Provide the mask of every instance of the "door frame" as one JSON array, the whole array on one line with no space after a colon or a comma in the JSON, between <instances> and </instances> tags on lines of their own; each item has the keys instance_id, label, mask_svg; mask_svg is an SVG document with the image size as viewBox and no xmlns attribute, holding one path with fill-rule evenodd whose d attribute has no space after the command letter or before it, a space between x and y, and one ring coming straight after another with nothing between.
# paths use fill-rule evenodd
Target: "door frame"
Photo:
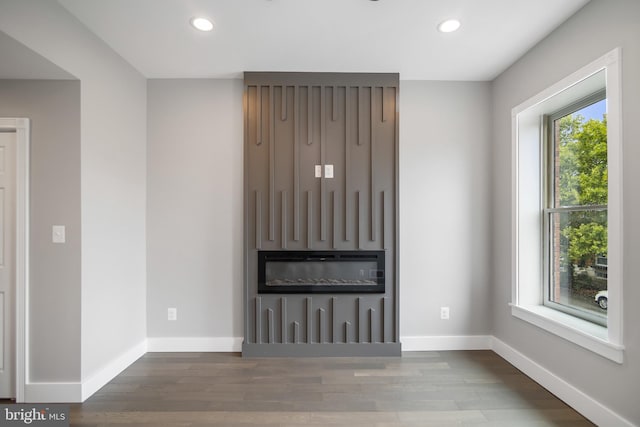
<instances>
[{"instance_id":1,"label":"door frame","mask_svg":"<svg viewBox=\"0 0 640 427\"><path fill-rule=\"evenodd\" d=\"M29 277L29 179L30 135L30 122L28 118L0 118L0 132L16 132L16 156L14 160L16 168L16 237L15 248L16 252L15 265L16 282L15 287L15 386L16 402L20 403L25 401L25 385L28 381L28 372L26 368L26 362L28 355L28 343L27 339L28 323Z\"/></svg>"}]
</instances>

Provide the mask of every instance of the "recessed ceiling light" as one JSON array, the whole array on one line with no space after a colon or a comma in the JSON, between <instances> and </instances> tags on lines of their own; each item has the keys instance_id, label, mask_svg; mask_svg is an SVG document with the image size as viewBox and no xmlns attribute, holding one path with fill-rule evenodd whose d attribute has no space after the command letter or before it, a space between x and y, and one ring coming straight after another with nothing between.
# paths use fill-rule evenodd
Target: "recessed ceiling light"
<instances>
[{"instance_id":1,"label":"recessed ceiling light","mask_svg":"<svg viewBox=\"0 0 640 427\"><path fill-rule=\"evenodd\" d=\"M456 19L451 19L441 22L438 26L438 30L441 32L446 33L453 32L459 29L461 25L460 21Z\"/></svg>"},{"instance_id":2,"label":"recessed ceiling light","mask_svg":"<svg viewBox=\"0 0 640 427\"><path fill-rule=\"evenodd\" d=\"M192 26L197 29L201 31L211 31L213 28L213 24L209 19L200 17L195 17L197 18L194 18L190 21Z\"/></svg>"}]
</instances>

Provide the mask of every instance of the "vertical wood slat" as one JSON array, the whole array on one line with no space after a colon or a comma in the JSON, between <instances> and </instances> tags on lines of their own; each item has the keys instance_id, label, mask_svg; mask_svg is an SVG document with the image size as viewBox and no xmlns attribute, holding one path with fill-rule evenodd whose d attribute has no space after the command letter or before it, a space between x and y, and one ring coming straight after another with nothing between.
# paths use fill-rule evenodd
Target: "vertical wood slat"
<instances>
[{"instance_id":1,"label":"vertical wood slat","mask_svg":"<svg viewBox=\"0 0 640 427\"><path fill-rule=\"evenodd\" d=\"M399 247L398 238L399 204L399 193L398 189L399 177L398 158L399 160L399 128L398 121L399 99L399 92L397 86L393 90L394 98L393 121L394 129L392 142L394 147L394 187L393 207L394 223L392 231L393 233L393 243L395 262L394 267L394 283L396 287L394 291L393 304L389 314L390 322L393 326L390 341L395 342L399 342L399 324L398 320L399 314L399 299L397 290L398 282L398 274L397 270L398 266L398 251Z\"/></svg>"},{"instance_id":2,"label":"vertical wood slat","mask_svg":"<svg viewBox=\"0 0 640 427\"><path fill-rule=\"evenodd\" d=\"M370 216L371 230L370 241L376 241L376 206L375 202L376 198L375 191L375 150L374 113L375 101L374 103L375 95L375 87L370 87Z\"/></svg>"},{"instance_id":3,"label":"vertical wood slat","mask_svg":"<svg viewBox=\"0 0 640 427\"><path fill-rule=\"evenodd\" d=\"M281 193L281 248L286 250L287 246L288 237L287 234L287 227L288 223L287 218L287 191L284 189Z\"/></svg>"},{"instance_id":4,"label":"vertical wood slat","mask_svg":"<svg viewBox=\"0 0 640 427\"><path fill-rule=\"evenodd\" d=\"M307 196L307 248L310 249L312 248L313 238L313 205L312 194L311 190L306 192Z\"/></svg>"},{"instance_id":5,"label":"vertical wood slat","mask_svg":"<svg viewBox=\"0 0 640 427\"><path fill-rule=\"evenodd\" d=\"M261 331L262 333L261 310L261 297L256 297L255 300L255 343L260 344L262 343L262 336Z\"/></svg>"},{"instance_id":6,"label":"vertical wood slat","mask_svg":"<svg viewBox=\"0 0 640 427\"><path fill-rule=\"evenodd\" d=\"M380 321L381 331L381 341L382 343L386 343L386 335L385 331L386 319L386 315L387 297L383 297L382 299L381 297L380 317L381 323Z\"/></svg>"},{"instance_id":7,"label":"vertical wood slat","mask_svg":"<svg viewBox=\"0 0 640 427\"><path fill-rule=\"evenodd\" d=\"M357 313L356 318L357 324L355 328L356 330L357 335L356 339L358 343L363 343L364 341L364 335L362 332L362 298L358 297L357 299L356 297L357 305Z\"/></svg>"},{"instance_id":8,"label":"vertical wood slat","mask_svg":"<svg viewBox=\"0 0 640 427\"><path fill-rule=\"evenodd\" d=\"M385 106L385 88L383 85L382 89L381 108L381 121L384 122L386 121L386 117L385 112L386 111Z\"/></svg>"},{"instance_id":9,"label":"vertical wood slat","mask_svg":"<svg viewBox=\"0 0 640 427\"><path fill-rule=\"evenodd\" d=\"M362 233L361 229L362 229L361 225L362 221L361 214L362 210L361 203L361 195L360 191L356 191L356 214L357 222L355 226L356 230L356 237L358 245L358 249L363 249L362 238Z\"/></svg>"},{"instance_id":10,"label":"vertical wood slat","mask_svg":"<svg viewBox=\"0 0 640 427\"><path fill-rule=\"evenodd\" d=\"M338 224L338 216L339 218L338 206L335 195L335 191L331 191L330 196L333 214L333 218L332 227L333 231L332 236L332 248L337 250L337 244L339 239Z\"/></svg>"},{"instance_id":11,"label":"vertical wood slat","mask_svg":"<svg viewBox=\"0 0 640 427\"><path fill-rule=\"evenodd\" d=\"M274 314L273 309L269 308L268 310L267 308L267 323L268 337L267 342L272 345L275 341L274 334Z\"/></svg>"},{"instance_id":12,"label":"vertical wood slat","mask_svg":"<svg viewBox=\"0 0 640 427\"><path fill-rule=\"evenodd\" d=\"M287 86L282 84L281 89L281 121L285 121L287 118Z\"/></svg>"},{"instance_id":13,"label":"vertical wood slat","mask_svg":"<svg viewBox=\"0 0 640 427\"><path fill-rule=\"evenodd\" d=\"M338 328L336 310L337 297L332 297L331 300L331 312L332 320L331 325L332 323L331 334L331 342L333 343L337 343L337 339L336 337Z\"/></svg>"},{"instance_id":14,"label":"vertical wood slat","mask_svg":"<svg viewBox=\"0 0 640 427\"><path fill-rule=\"evenodd\" d=\"M287 298L283 296L280 300L281 303L280 312L281 338L281 343L285 344L288 343L287 324Z\"/></svg>"},{"instance_id":15,"label":"vertical wood slat","mask_svg":"<svg viewBox=\"0 0 640 427\"><path fill-rule=\"evenodd\" d=\"M307 144L310 145L313 143L313 138L312 129L313 125L312 118L312 86L307 86Z\"/></svg>"},{"instance_id":16,"label":"vertical wood slat","mask_svg":"<svg viewBox=\"0 0 640 427\"><path fill-rule=\"evenodd\" d=\"M299 141L299 129L300 115L298 110L299 106L299 88L296 84L294 88L294 106L293 110L294 122L294 173L293 175L294 179L293 210L294 219L293 241L299 241L300 237L300 164Z\"/></svg>"},{"instance_id":17,"label":"vertical wood slat","mask_svg":"<svg viewBox=\"0 0 640 427\"><path fill-rule=\"evenodd\" d=\"M262 202L261 194L258 189L255 193L255 216L256 214L255 223L255 242L256 240L255 246L257 250L262 248Z\"/></svg>"},{"instance_id":18,"label":"vertical wood slat","mask_svg":"<svg viewBox=\"0 0 640 427\"><path fill-rule=\"evenodd\" d=\"M345 91L345 165L344 167L345 171L344 186L345 184L344 195L344 228L345 232L344 237L344 241L350 241L350 208L351 204L350 197L350 166L351 162L350 135L351 131L350 126L350 94L351 88L346 86Z\"/></svg>"},{"instance_id":19,"label":"vertical wood slat","mask_svg":"<svg viewBox=\"0 0 640 427\"><path fill-rule=\"evenodd\" d=\"M351 322L347 321L345 321L344 324L344 343L351 343L350 338Z\"/></svg>"},{"instance_id":20,"label":"vertical wood slat","mask_svg":"<svg viewBox=\"0 0 640 427\"><path fill-rule=\"evenodd\" d=\"M338 87L334 85L332 89L332 121L337 121L338 117L338 95L337 90L338 92Z\"/></svg>"},{"instance_id":21,"label":"vertical wood slat","mask_svg":"<svg viewBox=\"0 0 640 427\"><path fill-rule=\"evenodd\" d=\"M356 125L357 133L357 145L362 145L360 126L361 123L360 118L361 102L362 88L363 87L359 86L356 88L357 92L357 103L356 101L357 109L356 115L357 127Z\"/></svg>"},{"instance_id":22,"label":"vertical wood slat","mask_svg":"<svg viewBox=\"0 0 640 427\"><path fill-rule=\"evenodd\" d=\"M375 341L375 332L374 328L375 314L375 310L374 308L370 308L368 312L369 316L368 315L369 333L368 342L370 343L374 343Z\"/></svg>"},{"instance_id":23,"label":"vertical wood slat","mask_svg":"<svg viewBox=\"0 0 640 427\"><path fill-rule=\"evenodd\" d=\"M263 123L262 112L262 98L261 100L262 86L257 84L256 108L257 127L256 130L256 145L261 145L263 141L262 140L262 127Z\"/></svg>"},{"instance_id":24,"label":"vertical wood slat","mask_svg":"<svg viewBox=\"0 0 640 427\"><path fill-rule=\"evenodd\" d=\"M274 87L270 85L269 88L269 126L270 130L269 145L269 224L268 241L275 241L275 137L274 114L275 102L273 94L274 94Z\"/></svg>"},{"instance_id":25,"label":"vertical wood slat","mask_svg":"<svg viewBox=\"0 0 640 427\"><path fill-rule=\"evenodd\" d=\"M306 343L309 344L313 343L313 336L312 332L313 332L312 309L312 301L311 297L307 297L306 300L306 314L307 328L307 332Z\"/></svg>"},{"instance_id":26,"label":"vertical wood slat","mask_svg":"<svg viewBox=\"0 0 640 427\"><path fill-rule=\"evenodd\" d=\"M387 235L388 229L386 225L387 221L389 218L387 209L388 201L388 195L386 191L382 191L381 195L382 213L381 221L382 229L382 243L381 247L386 250L388 246L389 239Z\"/></svg>"},{"instance_id":27,"label":"vertical wood slat","mask_svg":"<svg viewBox=\"0 0 640 427\"><path fill-rule=\"evenodd\" d=\"M300 329L298 321L294 321L293 324L293 341L296 345L297 344L300 342L299 337L299 329Z\"/></svg>"},{"instance_id":28,"label":"vertical wood slat","mask_svg":"<svg viewBox=\"0 0 640 427\"><path fill-rule=\"evenodd\" d=\"M326 106L325 102L326 90L326 86L320 86L320 101L321 114L320 123L320 163L323 168L326 163L326 117ZM326 179L322 178L320 182L320 241L326 241Z\"/></svg>"},{"instance_id":29,"label":"vertical wood slat","mask_svg":"<svg viewBox=\"0 0 640 427\"><path fill-rule=\"evenodd\" d=\"M323 308L319 308L318 310L319 332L318 343L321 343L319 344L325 343L325 311Z\"/></svg>"}]
</instances>

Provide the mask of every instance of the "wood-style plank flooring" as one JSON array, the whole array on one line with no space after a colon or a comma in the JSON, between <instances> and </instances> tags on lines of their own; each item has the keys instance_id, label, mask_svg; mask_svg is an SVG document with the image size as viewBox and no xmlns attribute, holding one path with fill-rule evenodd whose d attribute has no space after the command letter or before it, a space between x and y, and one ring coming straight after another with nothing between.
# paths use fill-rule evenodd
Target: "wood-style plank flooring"
<instances>
[{"instance_id":1,"label":"wood-style plank flooring","mask_svg":"<svg viewBox=\"0 0 640 427\"><path fill-rule=\"evenodd\" d=\"M243 359L239 354L221 353L148 353L85 402L71 407L71 425L88 427L109 426L180 426L189 427L212 426L375 426L379 427L406 426L593 426L590 422L490 350L438 352L404 353L401 358L275 358Z\"/></svg>"}]
</instances>

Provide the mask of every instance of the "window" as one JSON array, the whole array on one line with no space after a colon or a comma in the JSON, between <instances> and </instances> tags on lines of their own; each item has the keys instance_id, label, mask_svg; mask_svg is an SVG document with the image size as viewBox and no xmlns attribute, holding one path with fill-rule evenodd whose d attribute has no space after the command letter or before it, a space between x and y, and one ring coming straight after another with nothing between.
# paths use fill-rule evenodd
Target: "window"
<instances>
[{"instance_id":1,"label":"window","mask_svg":"<svg viewBox=\"0 0 640 427\"><path fill-rule=\"evenodd\" d=\"M619 363L623 361L622 328L622 188L619 53L617 49L591 63L513 109L512 116L513 141L512 276L512 315ZM598 305L595 297L598 291L606 291L607 304Z\"/></svg>"},{"instance_id":2,"label":"window","mask_svg":"<svg viewBox=\"0 0 640 427\"><path fill-rule=\"evenodd\" d=\"M545 250L544 265L545 269L544 304L550 307L601 325L606 325L607 292L607 219L608 187L606 97L606 91L599 91L546 117L546 134L544 172L546 181L545 208L543 213L544 245Z\"/></svg>"}]
</instances>

